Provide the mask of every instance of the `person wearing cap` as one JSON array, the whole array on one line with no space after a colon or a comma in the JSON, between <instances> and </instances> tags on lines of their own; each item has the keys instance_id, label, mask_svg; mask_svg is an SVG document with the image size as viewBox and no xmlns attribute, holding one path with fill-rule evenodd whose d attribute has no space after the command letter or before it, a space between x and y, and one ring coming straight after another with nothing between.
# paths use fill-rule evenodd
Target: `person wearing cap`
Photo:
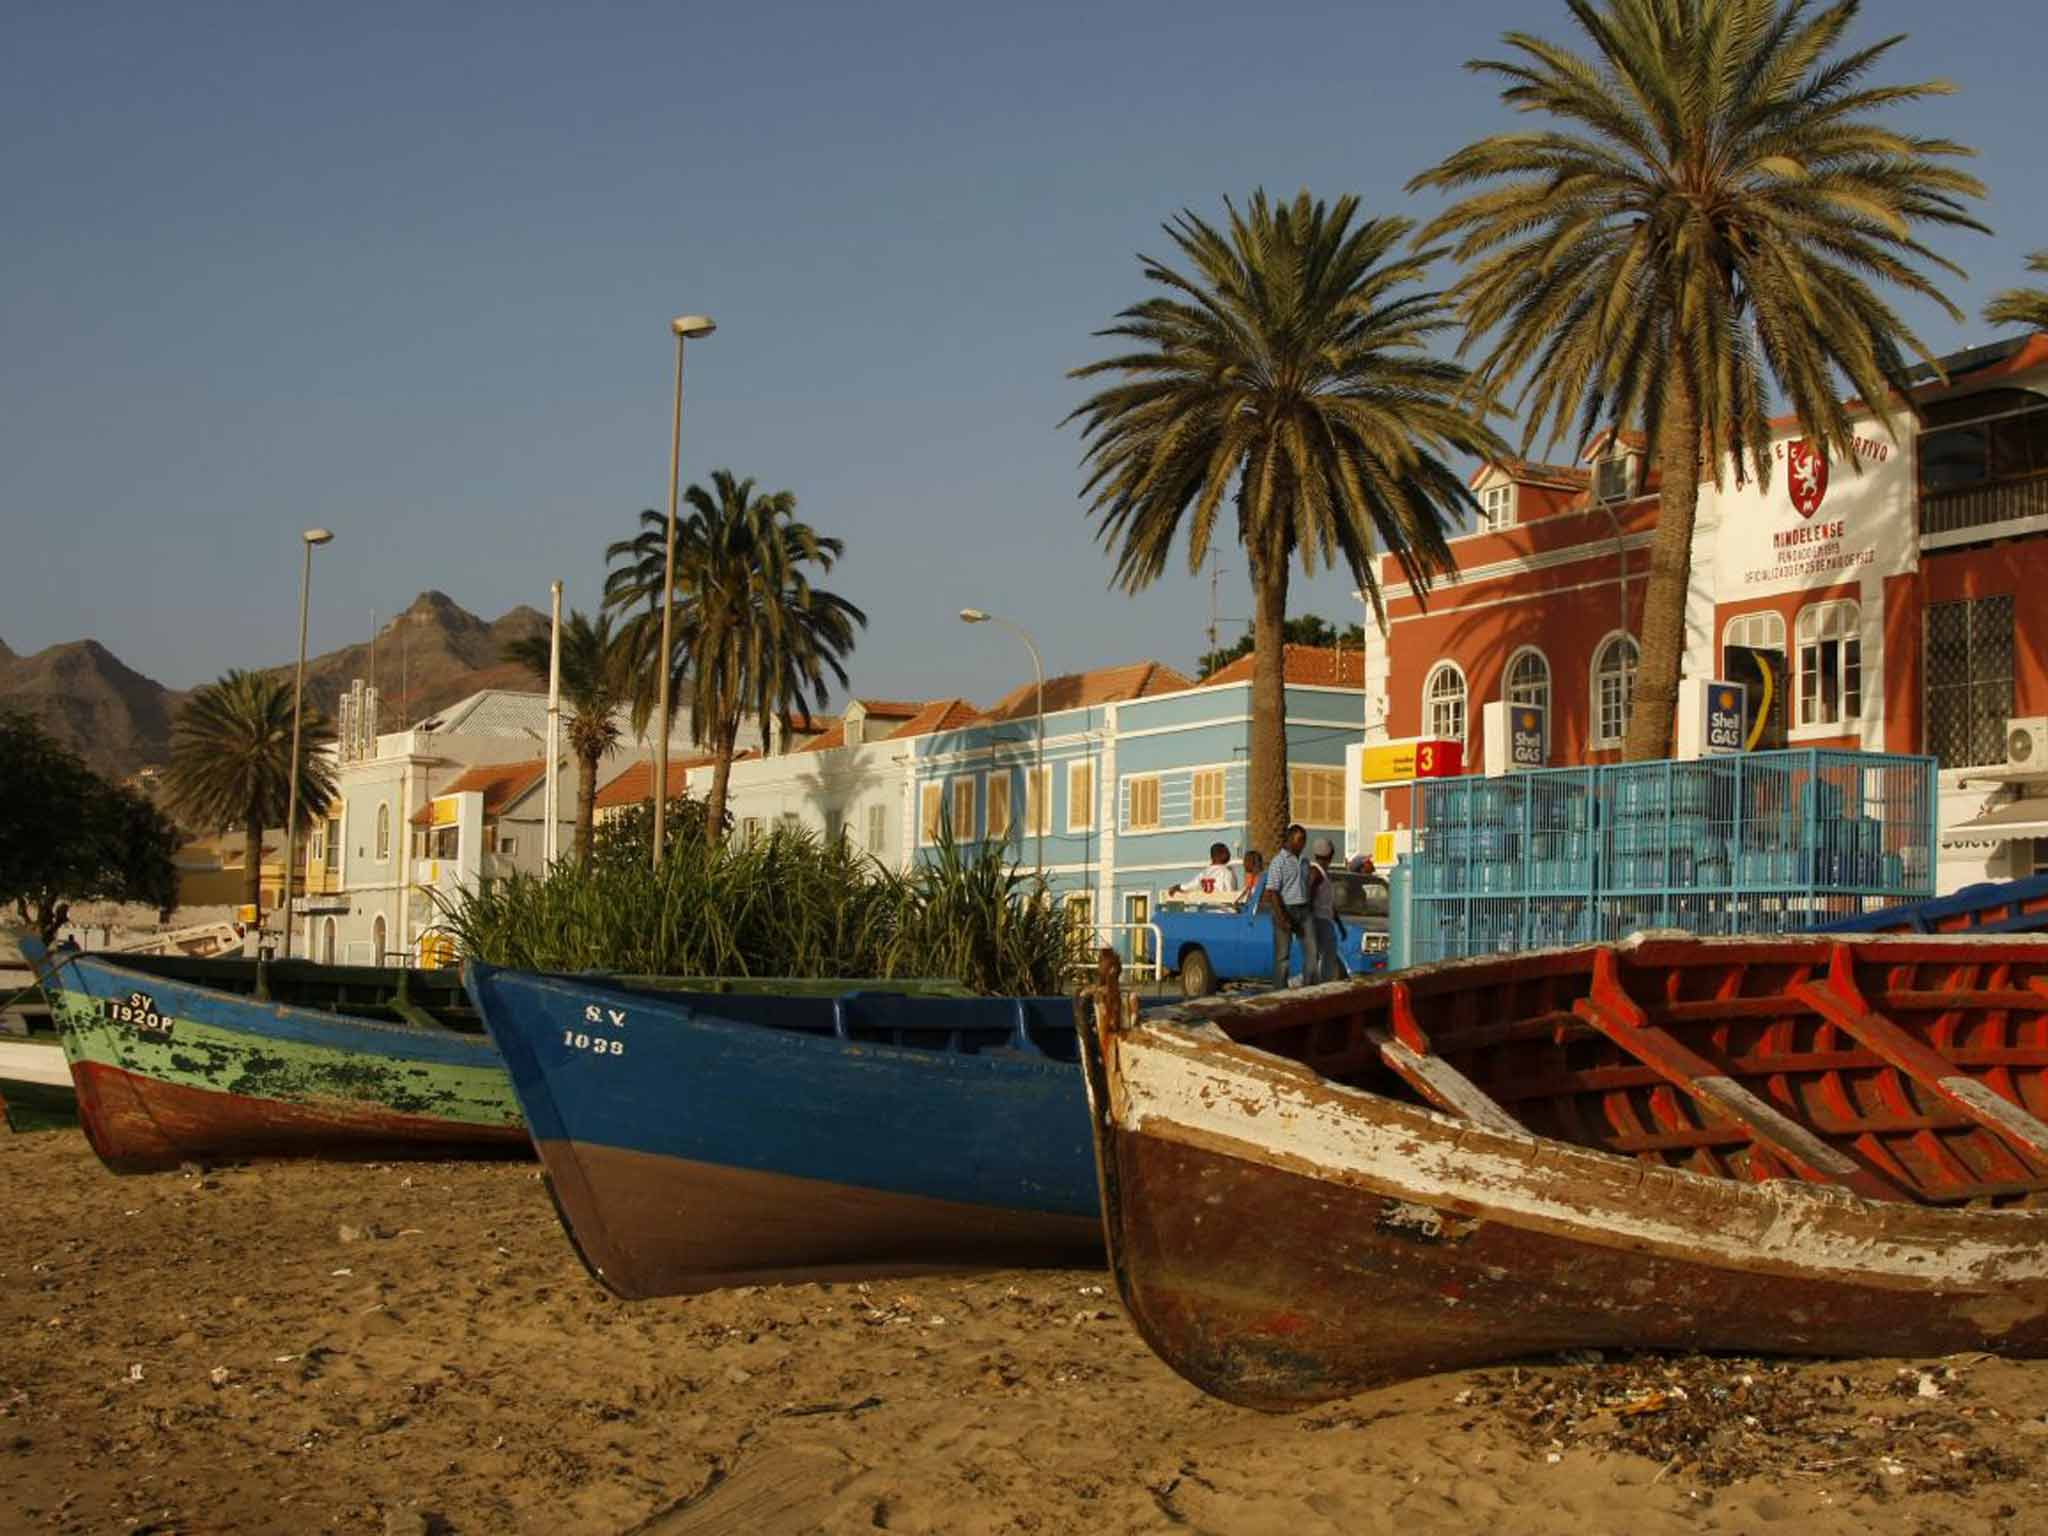
<instances>
[{"instance_id":1,"label":"person wearing cap","mask_svg":"<svg viewBox=\"0 0 2048 1536\"><path fill-rule=\"evenodd\" d=\"M1312 920L1317 940L1316 949L1317 959L1312 969L1305 967L1305 982L1342 980L1348 974L1341 957L1338 942L1343 931L1335 909L1336 884L1329 874L1330 865L1335 856L1334 844L1328 838L1317 839L1312 851L1311 878L1311 902Z\"/></svg>"}]
</instances>

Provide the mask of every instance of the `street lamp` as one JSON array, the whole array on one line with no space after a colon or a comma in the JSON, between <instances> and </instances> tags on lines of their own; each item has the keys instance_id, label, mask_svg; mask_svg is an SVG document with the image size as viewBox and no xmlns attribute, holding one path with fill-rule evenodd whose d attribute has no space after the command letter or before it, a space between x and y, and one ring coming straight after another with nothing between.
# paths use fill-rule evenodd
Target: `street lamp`
<instances>
[{"instance_id":1,"label":"street lamp","mask_svg":"<svg viewBox=\"0 0 2048 1536\"><path fill-rule=\"evenodd\" d=\"M670 322L676 341L674 409L662 605L661 639L659 655L658 732L653 792L652 868L660 869L665 833L666 788L670 729L672 616L679 487L680 437L685 346L688 339L706 337L715 330L715 322L703 315L680 315Z\"/></svg>"},{"instance_id":2,"label":"street lamp","mask_svg":"<svg viewBox=\"0 0 2048 1536\"><path fill-rule=\"evenodd\" d=\"M302 532L303 554L298 654L293 699L293 723L291 752L288 768L288 801L283 888L284 908L283 957L289 959L291 955L292 915L292 888L295 865L296 813L300 772L300 752L303 685L306 656L311 557L313 549L332 540L333 534L325 528L311 528Z\"/></svg>"},{"instance_id":3,"label":"street lamp","mask_svg":"<svg viewBox=\"0 0 2048 1536\"><path fill-rule=\"evenodd\" d=\"M968 624L996 623L1014 632L1024 643L1033 661L1036 681L1036 743L1033 778L1038 800L1034 821L1037 869L1041 887L1044 881L1045 868L1043 847L1044 827L1050 816L1050 785L1043 778L1044 716L1044 672L1039 651L1028 632L1011 621L974 608L960 610L959 618Z\"/></svg>"}]
</instances>

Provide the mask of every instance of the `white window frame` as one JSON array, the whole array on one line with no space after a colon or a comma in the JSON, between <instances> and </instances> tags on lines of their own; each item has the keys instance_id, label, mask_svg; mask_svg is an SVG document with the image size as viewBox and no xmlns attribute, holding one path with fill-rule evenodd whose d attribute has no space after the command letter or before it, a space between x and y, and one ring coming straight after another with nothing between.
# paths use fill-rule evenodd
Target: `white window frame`
<instances>
[{"instance_id":1,"label":"white window frame","mask_svg":"<svg viewBox=\"0 0 2048 1536\"><path fill-rule=\"evenodd\" d=\"M943 824L945 801L945 784L936 778L921 784L919 788L919 819L918 832L920 845L929 847L937 844L939 830Z\"/></svg>"},{"instance_id":2,"label":"white window frame","mask_svg":"<svg viewBox=\"0 0 2048 1536\"><path fill-rule=\"evenodd\" d=\"M1135 832L1157 831L1163 827L1159 773L1153 773L1125 776L1125 802L1126 810L1124 830ZM1151 816L1149 820L1141 821L1138 817L1140 786L1144 786L1149 796Z\"/></svg>"},{"instance_id":3,"label":"white window frame","mask_svg":"<svg viewBox=\"0 0 2048 1536\"><path fill-rule=\"evenodd\" d=\"M1066 829L1068 833L1093 832L1096 822L1096 804L1095 761L1091 758L1085 758L1068 763ZM1077 794L1076 785L1077 778L1085 779L1085 792Z\"/></svg>"},{"instance_id":4,"label":"white window frame","mask_svg":"<svg viewBox=\"0 0 2048 1536\"><path fill-rule=\"evenodd\" d=\"M372 966L384 966L388 935L385 915L378 913L373 917L371 942L372 948Z\"/></svg>"},{"instance_id":5,"label":"white window frame","mask_svg":"<svg viewBox=\"0 0 2048 1536\"><path fill-rule=\"evenodd\" d=\"M1502 675L1502 699L1510 707L1535 705L1542 709L1545 756L1547 761L1552 737L1553 704L1554 700L1553 671L1545 653L1537 646L1525 645L1516 649L1510 656ZM1541 670L1540 696L1528 696L1538 692L1532 685L1515 681L1516 670L1524 660L1533 660Z\"/></svg>"},{"instance_id":6,"label":"white window frame","mask_svg":"<svg viewBox=\"0 0 2048 1536\"><path fill-rule=\"evenodd\" d=\"M516 835L501 835L497 840L497 853L501 856L510 857L517 856L518 840Z\"/></svg>"},{"instance_id":7,"label":"white window frame","mask_svg":"<svg viewBox=\"0 0 2048 1536\"><path fill-rule=\"evenodd\" d=\"M380 801L375 820L375 857L377 862L384 863L389 861L391 850L391 809L389 801Z\"/></svg>"},{"instance_id":8,"label":"white window frame","mask_svg":"<svg viewBox=\"0 0 2048 1536\"><path fill-rule=\"evenodd\" d=\"M1150 892L1126 892L1123 897L1123 920L1130 935L1133 964L1146 964L1154 959L1151 953L1151 931L1143 925L1149 924L1152 910L1152 898Z\"/></svg>"},{"instance_id":9,"label":"white window frame","mask_svg":"<svg viewBox=\"0 0 2048 1536\"><path fill-rule=\"evenodd\" d=\"M992 841L1007 841L1013 830L1012 796L1013 776L1009 769L996 769L985 775L983 794L983 808L985 820L985 836ZM1001 821L998 825L997 806L999 797L1001 802Z\"/></svg>"},{"instance_id":10,"label":"white window frame","mask_svg":"<svg viewBox=\"0 0 2048 1536\"><path fill-rule=\"evenodd\" d=\"M1437 662L1426 675L1422 690L1422 736L1426 739L1443 739L1456 740L1462 745L1467 739L1470 712L1469 708L1470 690L1466 675L1457 663L1444 659ZM1454 732L1441 729L1438 724L1438 706L1444 706L1454 709L1457 728ZM1456 696L1447 691L1440 696L1437 692L1439 681L1446 678L1454 678L1456 682Z\"/></svg>"},{"instance_id":11,"label":"white window frame","mask_svg":"<svg viewBox=\"0 0 2048 1536\"><path fill-rule=\"evenodd\" d=\"M1634 687L1640 664L1640 647L1631 635L1617 629L1608 633L1595 647L1590 667L1589 710L1589 740L1592 747L1599 749L1618 747L1623 744L1632 715ZM1620 672L1622 691L1620 729L1611 734L1607 731L1602 689L1603 679L1607 674L1605 663L1610 651L1624 645L1631 662Z\"/></svg>"},{"instance_id":12,"label":"white window frame","mask_svg":"<svg viewBox=\"0 0 2048 1536\"><path fill-rule=\"evenodd\" d=\"M1853 599L1834 599L1805 605L1798 611L1793 628L1796 652L1795 725L1799 730L1821 735L1851 734L1860 730L1863 700L1861 605ZM1821 716L1817 661L1822 647L1833 643L1835 712L1831 717Z\"/></svg>"},{"instance_id":13,"label":"white window frame","mask_svg":"<svg viewBox=\"0 0 2048 1536\"><path fill-rule=\"evenodd\" d=\"M1084 928L1092 942L1095 928L1095 894L1093 890L1084 889L1065 892L1061 901L1061 908L1066 917L1070 933Z\"/></svg>"},{"instance_id":14,"label":"white window frame","mask_svg":"<svg viewBox=\"0 0 2048 1536\"><path fill-rule=\"evenodd\" d=\"M1501 532L1517 523L1516 486L1511 480L1485 487L1479 494L1480 511L1477 530L1484 533Z\"/></svg>"},{"instance_id":15,"label":"white window frame","mask_svg":"<svg viewBox=\"0 0 2048 1536\"><path fill-rule=\"evenodd\" d=\"M956 842L966 843L979 841L978 818L978 778L972 774L952 777L948 782L948 802L952 817L952 833ZM965 793L965 812L962 808L963 789Z\"/></svg>"},{"instance_id":16,"label":"white window frame","mask_svg":"<svg viewBox=\"0 0 2048 1536\"><path fill-rule=\"evenodd\" d=\"M1728 649L1738 645L1751 649L1775 649L1782 655L1789 655L1787 644L1787 627L1783 613L1774 608L1760 608L1733 615L1724 624L1722 639L1722 653L1724 672L1726 667ZM1775 632L1775 645L1750 638L1751 631L1757 628Z\"/></svg>"},{"instance_id":17,"label":"white window frame","mask_svg":"<svg viewBox=\"0 0 2048 1536\"><path fill-rule=\"evenodd\" d=\"M1190 825L1197 827L1217 827L1227 825L1228 785L1228 770L1220 766L1193 769L1190 776ZM1214 815L1203 816L1204 787L1205 780L1213 784Z\"/></svg>"},{"instance_id":18,"label":"white window frame","mask_svg":"<svg viewBox=\"0 0 2048 1536\"><path fill-rule=\"evenodd\" d=\"M1050 766L1040 766L1025 769L1025 835L1042 836L1052 833L1051 807L1052 803L1053 771Z\"/></svg>"},{"instance_id":19,"label":"white window frame","mask_svg":"<svg viewBox=\"0 0 2048 1536\"><path fill-rule=\"evenodd\" d=\"M321 928L320 947L321 945L320 963L331 965L335 962L335 958L338 947L338 925L335 917L329 916L323 920Z\"/></svg>"},{"instance_id":20,"label":"white window frame","mask_svg":"<svg viewBox=\"0 0 2048 1536\"><path fill-rule=\"evenodd\" d=\"M879 802L866 807L866 849L872 855L879 857L885 851L886 841L887 807Z\"/></svg>"},{"instance_id":21,"label":"white window frame","mask_svg":"<svg viewBox=\"0 0 2048 1536\"><path fill-rule=\"evenodd\" d=\"M1344 772L1341 766L1325 764L1302 763L1289 765L1289 795L1290 819L1305 826L1324 827L1341 827L1344 823ZM1307 807L1312 796L1304 791L1310 775L1315 775L1324 797L1334 797L1334 817L1329 817L1310 811Z\"/></svg>"},{"instance_id":22,"label":"white window frame","mask_svg":"<svg viewBox=\"0 0 2048 1536\"><path fill-rule=\"evenodd\" d=\"M759 843L765 835L765 827L764 818L757 816L745 816L740 819L739 828L742 847L750 847Z\"/></svg>"}]
</instances>

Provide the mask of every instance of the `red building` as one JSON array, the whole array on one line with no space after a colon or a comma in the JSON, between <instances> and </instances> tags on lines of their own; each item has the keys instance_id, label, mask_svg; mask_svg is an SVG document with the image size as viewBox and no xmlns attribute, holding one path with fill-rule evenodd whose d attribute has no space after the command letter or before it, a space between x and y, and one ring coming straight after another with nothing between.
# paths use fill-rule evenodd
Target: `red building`
<instances>
[{"instance_id":1,"label":"red building","mask_svg":"<svg viewBox=\"0 0 2048 1536\"><path fill-rule=\"evenodd\" d=\"M2030 335L1945 358L1946 385L1931 383L1915 397L1920 414L1860 412L1853 455L1825 463L1787 421L1778 424L1768 488L1724 470L1722 486L1703 481L1694 546L1683 675L1704 680L1770 673L1782 744L1930 753L1942 764L1940 887L2048 869L2048 637L2048 335ZM1628 717L1659 479L1639 439L1597 439L1584 464L1564 467L1515 461L1486 466L1470 482L1485 511L1481 528L1452 542L1458 575L1419 595L1383 560L1388 630L1367 626L1368 742L1433 736L1462 740L1470 772L1487 764L1482 707L1493 700L1545 704L1552 764L1616 760ZM1389 824L1400 826L1404 805L1387 804Z\"/></svg>"}]
</instances>

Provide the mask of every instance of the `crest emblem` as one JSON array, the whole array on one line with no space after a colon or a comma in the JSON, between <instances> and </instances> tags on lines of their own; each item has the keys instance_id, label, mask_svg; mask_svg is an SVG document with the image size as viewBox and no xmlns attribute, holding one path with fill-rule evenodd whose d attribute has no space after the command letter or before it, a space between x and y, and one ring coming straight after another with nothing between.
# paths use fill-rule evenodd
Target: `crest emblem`
<instances>
[{"instance_id":1,"label":"crest emblem","mask_svg":"<svg viewBox=\"0 0 2048 1536\"><path fill-rule=\"evenodd\" d=\"M1811 519L1822 505L1829 483L1829 467L1825 454L1804 438L1789 444L1786 457L1793 507L1803 519Z\"/></svg>"}]
</instances>

